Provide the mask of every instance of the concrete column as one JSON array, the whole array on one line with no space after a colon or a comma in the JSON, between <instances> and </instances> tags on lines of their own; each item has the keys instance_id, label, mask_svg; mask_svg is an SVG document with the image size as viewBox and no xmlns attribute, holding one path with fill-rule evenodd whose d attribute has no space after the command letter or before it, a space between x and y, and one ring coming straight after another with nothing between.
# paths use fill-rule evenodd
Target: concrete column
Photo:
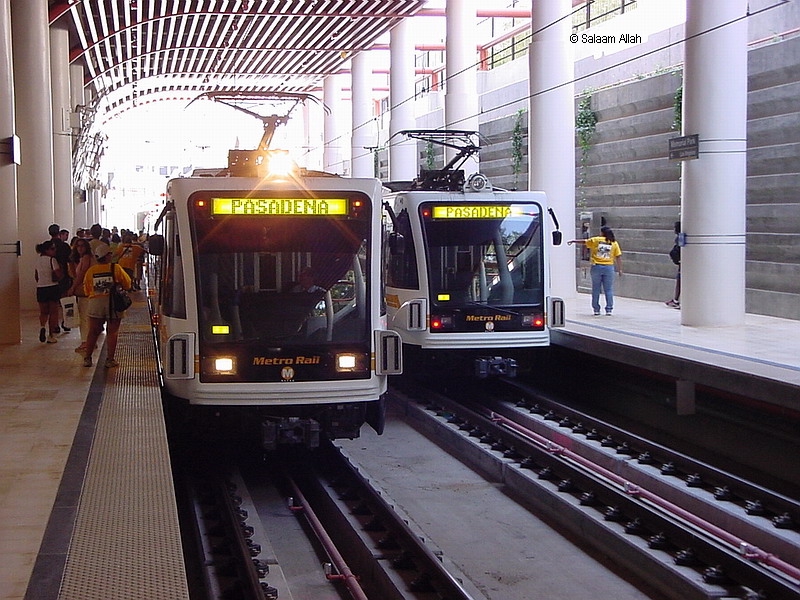
<instances>
[{"instance_id":1,"label":"concrete column","mask_svg":"<svg viewBox=\"0 0 800 600\"><path fill-rule=\"evenodd\" d=\"M17 218L17 169L13 161L11 139L14 132L14 120L12 46L10 7L9 0L0 0L0 212L2 216L0 220L0 303L3 307L3 318L0 318L0 344L16 344L20 342L21 335L20 318L19 264L15 244L19 237Z\"/></svg>"},{"instance_id":2,"label":"concrete column","mask_svg":"<svg viewBox=\"0 0 800 600\"><path fill-rule=\"evenodd\" d=\"M54 221L52 122L48 10L47 0L11 0L14 82L17 132L21 140L22 159L18 169L18 219L22 250L20 261L20 304L23 309L36 309L34 272L36 256L35 246L49 237L47 229Z\"/></svg>"},{"instance_id":3,"label":"concrete column","mask_svg":"<svg viewBox=\"0 0 800 600\"><path fill-rule=\"evenodd\" d=\"M87 207L87 224L90 228L93 224L97 223L105 226L106 224L103 218L103 212L101 208L103 201L99 190L92 188L86 189Z\"/></svg>"},{"instance_id":4,"label":"concrete column","mask_svg":"<svg viewBox=\"0 0 800 600\"><path fill-rule=\"evenodd\" d=\"M69 66L70 88L70 107L72 112L79 113L79 107L85 106L86 102L84 90L84 71L82 66L78 64L73 64ZM84 228L92 224L88 222L88 202L84 199L75 195L81 190L73 189L71 184L71 193L73 197L73 227L76 229L80 227ZM79 133L79 127L71 130L72 137L71 146L71 151Z\"/></svg>"},{"instance_id":5,"label":"concrete column","mask_svg":"<svg viewBox=\"0 0 800 600\"><path fill-rule=\"evenodd\" d=\"M574 88L572 81L574 74L574 60L570 40L571 20L568 16L573 8L570 0L532 1L532 29L534 33L529 53L530 90L529 115L529 189L545 191L564 232L564 240L573 239L575 222L575 139ZM575 249L565 244L551 249L550 256L551 287L553 295L568 299L576 299ZM545 219L548 232L554 228L549 214Z\"/></svg>"},{"instance_id":6,"label":"concrete column","mask_svg":"<svg viewBox=\"0 0 800 600\"><path fill-rule=\"evenodd\" d=\"M476 0L446 0L446 52L445 107L445 128L475 131L479 131L479 101L477 85L477 57L474 33L477 23ZM479 157L476 155L469 158L461 167L467 177L479 170ZM447 148L445 154L447 162L456 155L455 150Z\"/></svg>"},{"instance_id":7,"label":"concrete column","mask_svg":"<svg viewBox=\"0 0 800 600\"><path fill-rule=\"evenodd\" d=\"M343 107L341 75L333 74L325 78L323 84L323 99L326 109L324 120L323 170L344 175L343 155L346 139L343 134L345 130L342 120L342 105Z\"/></svg>"},{"instance_id":8,"label":"concrete column","mask_svg":"<svg viewBox=\"0 0 800 600\"><path fill-rule=\"evenodd\" d=\"M734 326L744 324L745 308L746 153L747 79L747 0L688 0L687 7L683 99L683 135L699 134L699 159L683 161L681 218L687 242L682 254L681 324L695 326Z\"/></svg>"},{"instance_id":9,"label":"concrete column","mask_svg":"<svg viewBox=\"0 0 800 600\"><path fill-rule=\"evenodd\" d=\"M414 58L415 44L409 19L404 19L390 31L390 84L389 101L390 105L389 142L389 180L401 181L414 179L418 175L419 165L416 142L396 135L399 131L416 128L414 79L415 75Z\"/></svg>"},{"instance_id":10,"label":"concrete column","mask_svg":"<svg viewBox=\"0 0 800 600\"><path fill-rule=\"evenodd\" d=\"M79 106L85 106L86 102L84 90L84 70L82 65L78 64L71 64L69 67L70 91L71 107L74 111Z\"/></svg>"},{"instance_id":11,"label":"concrete column","mask_svg":"<svg viewBox=\"0 0 800 600\"><path fill-rule=\"evenodd\" d=\"M371 54L367 51L362 51L353 57L351 71L351 88L352 124L351 147L351 173L353 177L374 177L373 149L376 145L375 134L376 130L373 115L373 96L372 91L373 83Z\"/></svg>"},{"instance_id":12,"label":"concrete column","mask_svg":"<svg viewBox=\"0 0 800 600\"><path fill-rule=\"evenodd\" d=\"M52 111L54 186L54 221L74 234L72 195L72 152L70 120L70 111L69 35L66 26L57 24L50 28L50 61L52 88Z\"/></svg>"}]
</instances>

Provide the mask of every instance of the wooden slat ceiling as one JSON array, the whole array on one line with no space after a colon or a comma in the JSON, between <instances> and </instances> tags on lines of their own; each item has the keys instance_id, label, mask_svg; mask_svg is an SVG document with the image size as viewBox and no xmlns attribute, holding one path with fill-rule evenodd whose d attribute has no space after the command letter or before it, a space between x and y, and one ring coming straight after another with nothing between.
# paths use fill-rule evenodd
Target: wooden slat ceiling
<instances>
[{"instance_id":1,"label":"wooden slat ceiling","mask_svg":"<svg viewBox=\"0 0 800 600\"><path fill-rule=\"evenodd\" d=\"M65 23L70 31L71 61L84 65L86 85L93 97L92 102L104 120L138 102L147 102L165 97L190 98L206 91L223 90L258 92L307 92L319 87L324 76L337 72L352 55L371 46L376 40L403 19L419 12L427 0L58 0L50 2L50 23Z\"/></svg>"}]
</instances>

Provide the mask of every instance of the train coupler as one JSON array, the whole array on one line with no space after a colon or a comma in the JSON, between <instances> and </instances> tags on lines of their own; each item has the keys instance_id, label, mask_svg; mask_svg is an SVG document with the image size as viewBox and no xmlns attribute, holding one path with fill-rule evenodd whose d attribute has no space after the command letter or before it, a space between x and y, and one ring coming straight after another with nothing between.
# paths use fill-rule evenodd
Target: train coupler
<instances>
[{"instance_id":1,"label":"train coupler","mask_svg":"<svg viewBox=\"0 0 800 600\"><path fill-rule=\"evenodd\" d=\"M320 424L312 419L282 419L280 420L267 420L261 423L261 436L262 448L267 451L274 451L278 446L287 445L301 445L313 449L319 447L320 439Z\"/></svg>"},{"instance_id":2,"label":"train coupler","mask_svg":"<svg viewBox=\"0 0 800 600\"><path fill-rule=\"evenodd\" d=\"M474 362L474 369L475 374L478 378L483 379L493 376L502 376L512 378L516 377L517 371L517 361L511 358L497 357L477 357Z\"/></svg>"}]
</instances>

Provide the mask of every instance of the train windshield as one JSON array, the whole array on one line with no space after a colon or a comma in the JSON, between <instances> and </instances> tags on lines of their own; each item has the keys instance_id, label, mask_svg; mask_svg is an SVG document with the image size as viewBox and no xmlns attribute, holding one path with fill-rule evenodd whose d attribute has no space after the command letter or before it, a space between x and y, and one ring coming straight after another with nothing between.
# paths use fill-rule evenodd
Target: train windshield
<instances>
[{"instance_id":1,"label":"train windshield","mask_svg":"<svg viewBox=\"0 0 800 600\"><path fill-rule=\"evenodd\" d=\"M225 198L206 193L193 195L189 204L194 249L198 259L196 268L198 312L201 336L204 343L258 341L276 347L343 342L361 342L369 337L368 277L369 269L368 245L371 207L368 198L352 192L329 197L302 198L283 195L279 198L240 198L225 192Z\"/></svg>"},{"instance_id":2,"label":"train windshield","mask_svg":"<svg viewBox=\"0 0 800 600\"><path fill-rule=\"evenodd\" d=\"M543 305L544 297L543 242L541 220L541 207L535 203L492 203L424 203L419 208L427 256L430 300L434 306L452 307L478 304L496 306L524 305L531 306Z\"/></svg>"}]
</instances>

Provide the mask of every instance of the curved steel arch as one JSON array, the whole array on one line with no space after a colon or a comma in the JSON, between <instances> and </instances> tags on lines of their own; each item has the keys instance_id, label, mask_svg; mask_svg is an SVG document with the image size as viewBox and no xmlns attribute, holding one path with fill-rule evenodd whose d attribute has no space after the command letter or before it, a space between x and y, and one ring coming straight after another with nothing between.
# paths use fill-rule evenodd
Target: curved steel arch
<instances>
[{"instance_id":1,"label":"curved steel arch","mask_svg":"<svg viewBox=\"0 0 800 600\"><path fill-rule=\"evenodd\" d=\"M100 114L117 112L120 102L131 102L161 86L161 79L175 77L183 82L175 84L199 92L220 89L251 91L308 91L315 88L325 76L337 72L351 55L367 48L402 19L418 14L426 0L50 0L50 24L65 23L70 31L70 61L82 64L85 70L85 86L90 90ZM132 92L119 94L129 86Z\"/></svg>"}]
</instances>

